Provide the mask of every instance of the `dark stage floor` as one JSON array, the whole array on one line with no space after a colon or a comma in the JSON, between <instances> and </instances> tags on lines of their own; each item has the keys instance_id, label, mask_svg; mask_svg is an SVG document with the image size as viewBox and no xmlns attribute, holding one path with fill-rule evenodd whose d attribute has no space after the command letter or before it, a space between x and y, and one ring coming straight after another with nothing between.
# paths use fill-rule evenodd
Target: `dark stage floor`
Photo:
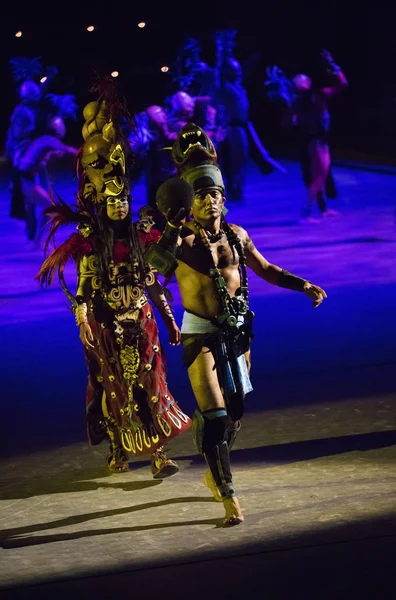
<instances>
[{"instance_id":1,"label":"dark stage floor","mask_svg":"<svg viewBox=\"0 0 396 600\"><path fill-rule=\"evenodd\" d=\"M168 598L373 598L394 598L394 565L396 545L396 408L395 385L396 345L396 227L394 219L396 176L338 167L334 170L340 198L330 202L342 214L312 227L297 224L304 193L297 164L290 163L288 174L260 175L252 165L243 205L230 205L229 220L245 226L267 259L324 287L329 297L317 311L304 296L270 286L251 275L252 307L256 314L252 381L255 389L247 400L247 415L233 454L236 487L247 519L242 526L227 530L220 528L222 510L200 482L205 468L194 448L190 432L173 444L170 454L178 458L182 472L167 481L152 481L147 461L135 461L129 474L109 475L104 465L107 447L89 448L85 440L84 417L85 367L75 324L61 291L40 291L33 279L41 260L40 253L27 251L22 223L8 219L9 198L4 177L0 191L0 332L2 343L3 389L1 396L1 514L0 585L2 598L67 598L73 594L99 598L120 594ZM181 362L180 349L168 349L169 385L183 408L192 415L195 406ZM72 202L75 184L71 175L58 176L56 192ZM136 208L143 203L144 191L141 184L135 190ZM182 317L177 291L173 288L177 318ZM71 267L67 273L72 286L74 277Z\"/></svg>"}]
</instances>

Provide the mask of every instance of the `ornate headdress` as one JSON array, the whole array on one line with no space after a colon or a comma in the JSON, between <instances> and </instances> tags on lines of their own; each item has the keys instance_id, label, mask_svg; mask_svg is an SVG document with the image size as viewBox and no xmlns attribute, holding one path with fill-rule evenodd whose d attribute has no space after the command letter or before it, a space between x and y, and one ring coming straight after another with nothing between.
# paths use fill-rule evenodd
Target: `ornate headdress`
<instances>
[{"instance_id":1,"label":"ornate headdress","mask_svg":"<svg viewBox=\"0 0 396 600\"><path fill-rule=\"evenodd\" d=\"M213 143L205 131L200 127L194 123L190 122L185 125L179 132L172 148L172 157L173 161L177 167L179 175L190 168L203 164L210 164L217 165L217 154Z\"/></svg>"},{"instance_id":2,"label":"ornate headdress","mask_svg":"<svg viewBox=\"0 0 396 600\"><path fill-rule=\"evenodd\" d=\"M225 188L221 171L216 165L208 164L204 164L185 171L180 177L192 186L195 192L206 189L218 189L223 195Z\"/></svg>"},{"instance_id":3,"label":"ornate headdress","mask_svg":"<svg viewBox=\"0 0 396 600\"><path fill-rule=\"evenodd\" d=\"M79 195L79 204L85 208L96 207L104 203L108 197L129 197L130 189L126 163L128 147L121 130L121 118L129 118L129 114L123 102L118 98L114 84L111 80L105 79L94 86L93 91L100 91L99 99L86 105L83 111L83 116L85 120L82 130L84 142L78 157Z\"/></svg>"},{"instance_id":4,"label":"ornate headdress","mask_svg":"<svg viewBox=\"0 0 396 600\"><path fill-rule=\"evenodd\" d=\"M66 263L71 257L76 258L80 252L86 252L96 237L99 243L103 235L103 213L108 197L131 201L130 188L127 170L127 151L128 147L121 130L122 119L130 119L129 113L119 96L113 81L108 79L99 80L90 91L99 92L99 98L85 106L83 114L85 120L82 130L84 142L77 156L77 172L79 183L76 206L74 210L59 198L53 198L53 205L43 212L50 218L50 229L46 249L60 227L73 223L77 224L78 234L74 234L59 247L55 249L43 264L37 277L43 285L52 281L57 271L63 289L67 289L63 276L63 270Z\"/></svg>"}]
</instances>

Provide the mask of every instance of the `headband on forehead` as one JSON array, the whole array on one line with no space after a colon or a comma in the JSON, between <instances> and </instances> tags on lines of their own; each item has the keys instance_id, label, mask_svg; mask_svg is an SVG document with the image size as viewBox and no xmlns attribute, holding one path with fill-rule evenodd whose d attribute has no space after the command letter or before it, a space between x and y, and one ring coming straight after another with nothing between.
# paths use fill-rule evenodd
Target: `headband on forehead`
<instances>
[{"instance_id":1,"label":"headband on forehead","mask_svg":"<svg viewBox=\"0 0 396 600\"><path fill-rule=\"evenodd\" d=\"M187 170L180 176L183 179L193 187L194 193L204 189L211 188L217 189L224 194L225 189L221 171L217 166L210 164L206 164Z\"/></svg>"}]
</instances>

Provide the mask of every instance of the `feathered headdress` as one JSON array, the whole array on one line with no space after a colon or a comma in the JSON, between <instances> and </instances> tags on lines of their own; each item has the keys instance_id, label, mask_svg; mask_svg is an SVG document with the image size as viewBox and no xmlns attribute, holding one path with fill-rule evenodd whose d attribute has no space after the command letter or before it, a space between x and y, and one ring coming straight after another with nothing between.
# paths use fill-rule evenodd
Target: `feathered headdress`
<instances>
[{"instance_id":1,"label":"feathered headdress","mask_svg":"<svg viewBox=\"0 0 396 600\"><path fill-rule=\"evenodd\" d=\"M290 106L292 105L295 92L293 83L279 67L274 66L272 67L267 67L266 70L267 79L264 83L267 93L268 98L272 101L277 102L285 102Z\"/></svg>"},{"instance_id":2,"label":"feathered headdress","mask_svg":"<svg viewBox=\"0 0 396 600\"><path fill-rule=\"evenodd\" d=\"M42 76L44 69L41 61L41 57L37 57L30 59L26 57L16 57L11 59L10 59L9 63L13 77L16 83L20 83L26 81L34 81Z\"/></svg>"},{"instance_id":3,"label":"feathered headdress","mask_svg":"<svg viewBox=\"0 0 396 600\"><path fill-rule=\"evenodd\" d=\"M173 83L176 84L178 89L189 93L194 80L194 70L200 61L201 48L199 43L196 39L186 36L183 44L178 53L174 69L172 69L173 75Z\"/></svg>"},{"instance_id":4,"label":"feathered headdress","mask_svg":"<svg viewBox=\"0 0 396 600\"><path fill-rule=\"evenodd\" d=\"M69 118L75 120L77 112L78 106L76 102L76 96L69 94L47 94L44 99L48 102L50 111L56 116L60 116L64 119Z\"/></svg>"},{"instance_id":5,"label":"feathered headdress","mask_svg":"<svg viewBox=\"0 0 396 600\"><path fill-rule=\"evenodd\" d=\"M91 90L99 94L98 100L88 103L83 110L83 116L85 120L82 130L84 143L77 156L77 174L79 178L79 202L81 207L90 204L97 205L101 204L110 196L129 195L129 179L127 175L127 159L129 151L129 146L123 135L121 125L123 120L132 121L124 101L119 95L113 79L106 77L96 81Z\"/></svg>"},{"instance_id":6,"label":"feathered headdress","mask_svg":"<svg viewBox=\"0 0 396 600\"><path fill-rule=\"evenodd\" d=\"M129 132L128 139L129 145L134 155L138 156L143 161L149 152L151 142L154 136L150 130L150 118L146 111L143 111L135 116L135 127Z\"/></svg>"},{"instance_id":7,"label":"feathered headdress","mask_svg":"<svg viewBox=\"0 0 396 600\"><path fill-rule=\"evenodd\" d=\"M77 173L79 178L79 186L76 207L72 208L58 197L52 197L52 205L43 212L49 219L50 230L45 249L46 250L59 228L65 225L75 224L79 233L73 234L47 257L36 277L42 287L51 284L57 274L62 288L71 302L75 301L68 290L64 277L64 267L71 258L78 262L82 256L95 252L99 255L101 261L107 250L103 246L103 207L109 197L130 198L125 154L127 146L121 131L121 120L129 117L124 101L119 98L113 81L107 79L97 81L91 91L96 91L99 95L99 99L86 105L83 111L84 121L82 132L84 143L78 155ZM144 231L140 231L139 235L148 235L151 223L147 221Z\"/></svg>"},{"instance_id":8,"label":"feathered headdress","mask_svg":"<svg viewBox=\"0 0 396 600\"><path fill-rule=\"evenodd\" d=\"M130 122L134 121L126 104L125 98L121 96L118 87L114 78L107 75L103 76L95 75L95 79L90 91L98 95L98 102L99 106L104 105L104 113L108 120L110 120L120 128L123 118Z\"/></svg>"},{"instance_id":9,"label":"feathered headdress","mask_svg":"<svg viewBox=\"0 0 396 600\"><path fill-rule=\"evenodd\" d=\"M129 190L126 169L125 150L127 145L123 139L120 126L120 121L123 115L129 115L124 102L117 94L114 84L110 79L96 81L93 90L99 93L99 99L86 105L83 111L85 121L82 130L84 143L77 157L77 173L79 177L79 186L76 207L72 208L59 197L51 196L52 205L43 212L49 219L49 233L45 247L45 252L59 228L66 225L76 224L83 237L88 237L96 230L95 223L98 205L105 201L107 197L128 194ZM76 107L74 97L69 95L65 96L49 95L57 109L57 114L63 111L63 115L72 113ZM52 270L47 279L51 282L53 278Z\"/></svg>"}]
</instances>

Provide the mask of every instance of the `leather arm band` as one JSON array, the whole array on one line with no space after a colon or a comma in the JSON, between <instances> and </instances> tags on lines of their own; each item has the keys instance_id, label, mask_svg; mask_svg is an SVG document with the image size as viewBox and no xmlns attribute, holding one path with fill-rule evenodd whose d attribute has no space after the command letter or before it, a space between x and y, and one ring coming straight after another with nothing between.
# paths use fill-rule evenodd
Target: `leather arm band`
<instances>
[{"instance_id":1,"label":"leather arm band","mask_svg":"<svg viewBox=\"0 0 396 600\"><path fill-rule=\"evenodd\" d=\"M310 282L291 273L283 269L278 275L277 286L281 287L295 291L303 292L305 284Z\"/></svg>"}]
</instances>

